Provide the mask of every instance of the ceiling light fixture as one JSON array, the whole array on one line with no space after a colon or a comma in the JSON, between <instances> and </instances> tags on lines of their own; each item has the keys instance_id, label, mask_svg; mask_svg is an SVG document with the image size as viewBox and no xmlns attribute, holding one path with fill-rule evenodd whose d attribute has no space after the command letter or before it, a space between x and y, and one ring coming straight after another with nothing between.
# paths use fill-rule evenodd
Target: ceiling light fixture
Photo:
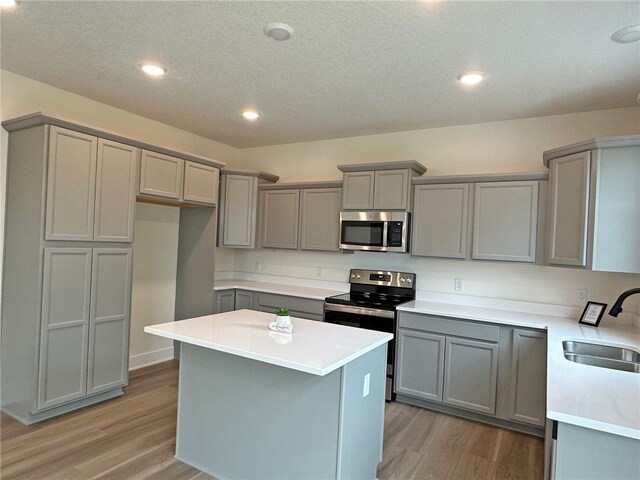
<instances>
[{"instance_id":1,"label":"ceiling light fixture","mask_svg":"<svg viewBox=\"0 0 640 480\"><path fill-rule=\"evenodd\" d=\"M246 110L242 112L242 116L246 119L252 121L256 120L260 117L259 113L253 110Z\"/></svg>"},{"instance_id":2,"label":"ceiling light fixture","mask_svg":"<svg viewBox=\"0 0 640 480\"><path fill-rule=\"evenodd\" d=\"M16 6L17 3L16 0L0 0L0 7L12 7Z\"/></svg>"},{"instance_id":3,"label":"ceiling light fixture","mask_svg":"<svg viewBox=\"0 0 640 480\"><path fill-rule=\"evenodd\" d=\"M141 69L148 75L154 77L158 77L163 75L166 74L167 70L165 67L159 65L151 64L142 64Z\"/></svg>"},{"instance_id":4,"label":"ceiling light fixture","mask_svg":"<svg viewBox=\"0 0 640 480\"><path fill-rule=\"evenodd\" d=\"M617 31L611 36L611 40L617 43L626 44L635 42L640 40L640 25L635 25L623 28Z\"/></svg>"},{"instance_id":5,"label":"ceiling light fixture","mask_svg":"<svg viewBox=\"0 0 640 480\"><path fill-rule=\"evenodd\" d=\"M293 28L287 24L281 23L271 23L266 25L263 30L265 35L277 41L285 41L291 38L295 32Z\"/></svg>"},{"instance_id":6,"label":"ceiling light fixture","mask_svg":"<svg viewBox=\"0 0 640 480\"><path fill-rule=\"evenodd\" d=\"M458 79L463 83L469 85L473 85L478 83L482 81L485 77L485 73L478 71L469 71L471 72L466 72L458 76Z\"/></svg>"}]
</instances>

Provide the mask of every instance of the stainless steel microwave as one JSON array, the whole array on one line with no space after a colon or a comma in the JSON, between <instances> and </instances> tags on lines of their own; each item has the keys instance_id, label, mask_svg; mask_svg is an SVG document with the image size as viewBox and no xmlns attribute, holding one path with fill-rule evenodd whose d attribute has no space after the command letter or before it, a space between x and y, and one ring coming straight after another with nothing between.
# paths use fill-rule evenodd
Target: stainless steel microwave
<instances>
[{"instance_id":1,"label":"stainless steel microwave","mask_svg":"<svg viewBox=\"0 0 640 480\"><path fill-rule=\"evenodd\" d=\"M346 250L357 250L387 252L407 252L409 247L410 214L406 212L382 212L376 211L358 212L342 211L340 215L340 248Z\"/></svg>"}]
</instances>

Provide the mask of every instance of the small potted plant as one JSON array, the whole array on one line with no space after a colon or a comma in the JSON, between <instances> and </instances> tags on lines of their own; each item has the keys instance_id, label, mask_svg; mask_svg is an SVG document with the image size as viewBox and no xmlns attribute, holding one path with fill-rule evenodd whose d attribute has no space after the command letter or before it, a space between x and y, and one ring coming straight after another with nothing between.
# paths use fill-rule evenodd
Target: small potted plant
<instances>
[{"instance_id":1,"label":"small potted plant","mask_svg":"<svg viewBox=\"0 0 640 480\"><path fill-rule=\"evenodd\" d=\"M275 311L276 317L276 321L281 324L287 324L285 325L291 324L290 313L289 309L283 307L279 308Z\"/></svg>"}]
</instances>

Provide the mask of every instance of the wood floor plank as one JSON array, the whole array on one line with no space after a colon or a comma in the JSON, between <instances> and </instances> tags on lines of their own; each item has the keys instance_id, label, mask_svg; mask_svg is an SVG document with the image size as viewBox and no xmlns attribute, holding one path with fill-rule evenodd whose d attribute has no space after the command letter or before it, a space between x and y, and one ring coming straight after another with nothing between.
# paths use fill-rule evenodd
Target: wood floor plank
<instances>
[{"instance_id":1,"label":"wood floor plank","mask_svg":"<svg viewBox=\"0 0 640 480\"><path fill-rule=\"evenodd\" d=\"M216 480L210 476L174 459L176 422L178 362L172 361L136 370L130 374L130 383L123 396L31 426L25 426L4 414L0 415L0 477L4 480L87 480L91 479L112 480L148 479L171 480ZM541 439L399 403L386 404L385 423L384 457L378 471L379 480L434 479L541 479L543 475L543 443Z\"/></svg>"}]
</instances>

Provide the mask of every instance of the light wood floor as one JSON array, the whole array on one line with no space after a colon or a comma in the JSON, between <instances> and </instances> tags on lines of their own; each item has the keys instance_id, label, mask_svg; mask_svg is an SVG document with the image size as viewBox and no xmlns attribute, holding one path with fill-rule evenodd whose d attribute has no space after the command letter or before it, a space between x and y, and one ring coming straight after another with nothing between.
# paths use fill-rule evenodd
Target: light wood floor
<instances>
[{"instance_id":1,"label":"light wood floor","mask_svg":"<svg viewBox=\"0 0 640 480\"><path fill-rule=\"evenodd\" d=\"M18 479L167 479L211 479L211 477L174 459L178 364L172 361L134 371L130 376L130 384L122 397L70 414L30 426L25 426L2 413L0 426L0 476L3 480ZM385 443L384 460L379 469L379 480L402 479L535 479L543 478L543 441L537 438L452 417L399 403L387 404L385 424Z\"/></svg>"}]
</instances>

